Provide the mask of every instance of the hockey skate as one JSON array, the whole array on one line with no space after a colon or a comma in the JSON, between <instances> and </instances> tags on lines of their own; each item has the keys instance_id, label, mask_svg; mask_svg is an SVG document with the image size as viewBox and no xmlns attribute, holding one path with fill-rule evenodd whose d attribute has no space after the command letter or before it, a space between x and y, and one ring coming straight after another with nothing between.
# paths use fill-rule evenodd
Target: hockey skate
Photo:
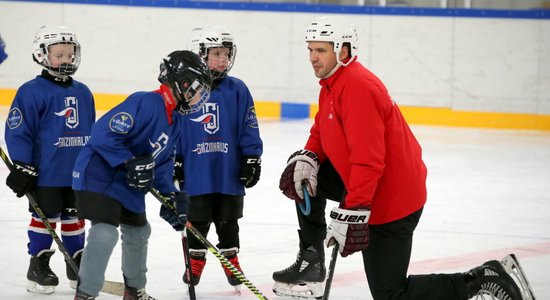
<instances>
[{"instance_id":1,"label":"hockey skate","mask_svg":"<svg viewBox=\"0 0 550 300\"><path fill-rule=\"evenodd\" d=\"M241 269L237 254L238 252L238 248L233 248L229 249L220 249L221 254L225 256L231 263L236 269L242 273L242 269ZM229 284L234 287L236 292L240 294L241 285L241 281L233 274L229 268L222 263L222 266L226 276Z\"/></svg>"},{"instance_id":2,"label":"hockey skate","mask_svg":"<svg viewBox=\"0 0 550 300\"><path fill-rule=\"evenodd\" d=\"M78 274L74 272L74 271L66 260L65 259L66 267L66 273L67 277L69 280L69 284L72 289L76 289L77 287ZM73 254L73 259L75 263L78 267L80 266L80 262L82 257L83 249L82 249Z\"/></svg>"},{"instance_id":3,"label":"hockey skate","mask_svg":"<svg viewBox=\"0 0 550 300\"><path fill-rule=\"evenodd\" d=\"M326 270L323 256L312 247L299 251L295 262L289 267L283 270L272 273L275 284L272 291L279 296L286 297L310 299L321 299L323 295L323 289L322 285L326 276Z\"/></svg>"},{"instance_id":4,"label":"hockey skate","mask_svg":"<svg viewBox=\"0 0 550 300\"><path fill-rule=\"evenodd\" d=\"M469 293L468 297L478 300L535 300L533 293L517 259L513 253L504 257L502 261L491 260L478 267L473 269L466 273L466 283Z\"/></svg>"},{"instance_id":5,"label":"hockey skate","mask_svg":"<svg viewBox=\"0 0 550 300\"><path fill-rule=\"evenodd\" d=\"M49 265L50 259L53 254L54 254L55 250L46 249L39 252L36 256L31 256L30 263L27 275L28 282L26 290L32 293L48 294L52 294L55 290L55 288L59 283L58 277L56 275L51 269Z\"/></svg>"},{"instance_id":6,"label":"hockey skate","mask_svg":"<svg viewBox=\"0 0 550 300\"><path fill-rule=\"evenodd\" d=\"M186 269L182 279L184 283L188 284L192 284L194 286L198 285L200 278L205 266L206 262L206 258L207 250L203 249L189 249L189 255L191 266L191 275L190 273L191 283L188 279L188 274L189 270Z\"/></svg>"},{"instance_id":7,"label":"hockey skate","mask_svg":"<svg viewBox=\"0 0 550 300\"><path fill-rule=\"evenodd\" d=\"M123 300L155 300L157 299L151 296L146 293L145 288L138 289L126 286L124 292Z\"/></svg>"}]
</instances>

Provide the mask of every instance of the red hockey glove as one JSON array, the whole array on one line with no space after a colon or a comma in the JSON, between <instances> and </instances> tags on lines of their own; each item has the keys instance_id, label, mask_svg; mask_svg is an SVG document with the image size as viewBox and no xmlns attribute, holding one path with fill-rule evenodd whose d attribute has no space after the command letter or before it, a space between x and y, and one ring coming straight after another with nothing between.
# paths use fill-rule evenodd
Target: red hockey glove
<instances>
[{"instance_id":1,"label":"red hockey glove","mask_svg":"<svg viewBox=\"0 0 550 300\"><path fill-rule=\"evenodd\" d=\"M369 241L369 235L368 222L370 215L370 210L351 210L334 207L330 214L331 221L327 229L326 246L329 247L337 243L340 245L339 251L342 257L345 257L353 253L366 249Z\"/></svg>"},{"instance_id":2,"label":"red hockey glove","mask_svg":"<svg viewBox=\"0 0 550 300\"><path fill-rule=\"evenodd\" d=\"M287 161L287 165L281 176L279 188L285 196L298 202L299 203L303 203L304 199L302 188L302 184L305 183L308 192L311 197L315 197L317 190L317 175L319 168L319 164L317 156L315 153L308 150L298 150L291 155Z\"/></svg>"}]
</instances>

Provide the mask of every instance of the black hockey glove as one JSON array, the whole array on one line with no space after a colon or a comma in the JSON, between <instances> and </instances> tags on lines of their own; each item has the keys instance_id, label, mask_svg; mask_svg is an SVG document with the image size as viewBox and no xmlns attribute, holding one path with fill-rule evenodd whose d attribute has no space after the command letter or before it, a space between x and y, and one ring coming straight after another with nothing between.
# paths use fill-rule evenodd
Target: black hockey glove
<instances>
[{"instance_id":1,"label":"black hockey glove","mask_svg":"<svg viewBox=\"0 0 550 300\"><path fill-rule=\"evenodd\" d=\"M306 184L307 190L310 196L315 197L317 193L317 174L320 167L317 156L315 153L308 150L300 150L293 153L289 158L287 162L287 165L281 176L279 187L285 196L298 202L299 203L303 203L304 199L302 188L302 184Z\"/></svg>"},{"instance_id":2,"label":"black hockey glove","mask_svg":"<svg viewBox=\"0 0 550 300\"><path fill-rule=\"evenodd\" d=\"M128 171L127 176L127 184L131 187L135 188L145 193L149 191L153 183L154 177L154 172L155 162L151 154L138 157L136 157L128 161L125 166Z\"/></svg>"},{"instance_id":3,"label":"black hockey glove","mask_svg":"<svg viewBox=\"0 0 550 300\"><path fill-rule=\"evenodd\" d=\"M184 159L180 156L176 156L175 159L174 166L173 179L178 181L179 182L183 182L184 180L183 160Z\"/></svg>"},{"instance_id":4,"label":"black hockey glove","mask_svg":"<svg viewBox=\"0 0 550 300\"><path fill-rule=\"evenodd\" d=\"M362 251L368 247L369 239L369 233L368 222L370 215L370 211L367 207L365 210L353 210L334 207L330 213L330 218L332 219L327 229L326 242L326 246L329 247L337 243L340 245L339 251L342 257L345 257L358 251Z\"/></svg>"},{"instance_id":5,"label":"black hockey glove","mask_svg":"<svg viewBox=\"0 0 550 300\"><path fill-rule=\"evenodd\" d=\"M163 195L169 197L175 210L170 209L165 206L161 206L159 215L165 220L177 231L182 231L185 227L187 220L189 203L189 199L188 195L184 192L172 192L167 195Z\"/></svg>"},{"instance_id":6,"label":"black hockey glove","mask_svg":"<svg viewBox=\"0 0 550 300\"><path fill-rule=\"evenodd\" d=\"M18 161L13 161L13 167L9 175L7 176L6 183L16 194L19 198L23 196L27 193L35 188L39 172L37 167Z\"/></svg>"},{"instance_id":7,"label":"black hockey glove","mask_svg":"<svg viewBox=\"0 0 550 300\"><path fill-rule=\"evenodd\" d=\"M261 158L257 156L243 156L242 158L239 176L240 176L240 181L246 188L250 188L257 184L260 178L261 168Z\"/></svg>"}]
</instances>

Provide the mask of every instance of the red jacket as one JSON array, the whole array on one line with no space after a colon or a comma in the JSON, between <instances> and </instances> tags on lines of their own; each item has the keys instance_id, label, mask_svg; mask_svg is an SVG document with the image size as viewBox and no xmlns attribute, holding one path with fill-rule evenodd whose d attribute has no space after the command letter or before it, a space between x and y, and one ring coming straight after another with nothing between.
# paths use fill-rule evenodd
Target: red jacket
<instances>
[{"instance_id":1,"label":"red jacket","mask_svg":"<svg viewBox=\"0 0 550 300\"><path fill-rule=\"evenodd\" d=\"M305 148L316 153L321 162L328 158L342 178L348 193L343 204L343 208L357 208L367 206L371 206L370 224L384 224L404 217L422 208L426 200L426 179L427 171L422 159L421 147L403 117L396 103L392 101L384 85L377 77L356 61L345 67L341 67L329 78L320 80L321 89L319 99L319 108Z\"/></svg>"}]
</instances>

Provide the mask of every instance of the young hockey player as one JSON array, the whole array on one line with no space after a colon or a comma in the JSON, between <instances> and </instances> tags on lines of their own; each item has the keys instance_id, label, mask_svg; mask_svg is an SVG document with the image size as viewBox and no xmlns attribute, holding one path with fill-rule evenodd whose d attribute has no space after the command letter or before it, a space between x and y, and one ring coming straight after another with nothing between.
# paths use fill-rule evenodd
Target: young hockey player
<instances>
[{"instance_id":1,"label":"young hockey player","mask_svg":"<svg viewBox=\"0 0 550 300\"><path fill-rule=\"evenodd\" d=\"M75 34L63 26L42 26L35 35L34 44L33 60L43 68L41 75L25 83L18 89L7 118L5 129L5 140L14 168L7 177L6 184L16 193L17 197L22 197L27 193L32 193L37 203L55 230L57 222L61 222L61 238L68 253L78 265L84 245L85 233L84 222L76 217L75 195L71 187L72 178L71 172L78 153L88 143L91 127L95 120L95 112L93 96L87 86L71 77L78 69L81 57L80 45ZM28 252L31 256L27 277L28 281L27 290L30 292L52 294L60 281L48 264L55 250L50 249L53 239L38 215L29 204L32 216L28 230ZM76 286L77 275L67 263L66 273L73 286Z\"/></svg>"},{"instance_id":2,"label":"young hockey player","mask_svg":"<svg viewBox=\"0 0 550 300\"><path fill-rule=\"evenodd\" d=\"M107 264L118 239L118 227L120 226L122 245L122 268L125 284L124 300L155 300L145 292L147 248L151 229L146 217L145 206L145 194L153 187L171 198L179 213L168 210L161 210L163 216L176 230L183 230L187 212L188 198L186 194L177 191L172 180L175 144L179 137L180 127L175 113L184 114L198 109L208 100L211 86L211 75L205 63L195 54L189 51L174 51L160 65L160 88L155 91L134 93L99 119L92 129L90 141L77 158L73 174L73 187L76 192L79 216L90 220L92 225L88 232L87 242L82 258L75 300L95 299L102 287Z\"/></svg>"},{"instance_id":3,"label":"young hockey player","mask_svg":"<svg viewBox=\"0 0 550 300\"><path fill-rule=\"evenodd\" d=\"M238 257L240 245L238 219L242 218L245 189L253 187L260 179L261 159L263 145L261 140L252 97L244 82L227 74L234 64L237 49L232 34L222 27L209 25L202 28L196 28L192 31L188 47L192 51L205 59L214 79L212 94L209 103L203 106L202 110L186 116L182 121L182 134L186 138L181 140L177 153L179 166L176 176L180 181L184 190L190 195L189 219L198 230L206 236L212 223L214 223L219 242L217 246L221 252L237 269L241 270ZM198 284L206 262L206 249L193 235L188 236L189 241L192 285ZM229 283L237 288L242 283L233 275L229 269L222 265ZM183 280L188 283L186 275Z\"/></svg>"},{"instance_id":4,"label":"young hockey player","mask_svg":"<svg viewBox=\"0 0 550 300\"><path fill-rule=\"evenodd\" d=\"M308 27L305 35L311 63L316 77L320 79L319 109L304 149L292 153L280 180L280 188L286 196L296 201L299 226L300 249L295 264L273 274L275 294L286 296L322 297L321 285L326 275L323 241L326 237L327 247L338 243L341 256L345 257L358 251L362 252L365 272L373 299L418 299L465 300L479 294L491 294L501 300L522 300L534 298L515 256L510 254L502 261L492 260L464 273L417 275L407 275L414 231L419 220L426 200L426 168L421 157L421 148L402 115L396 103L392 101L383 83L357 61L357 34L353 26L329 17L314 19ZM309 215L302 214L298 204L305 202L302 187L304 183L311 198L311 211ZM330 212L331 221L327 231L325 216L326 199L338 201L341 205ZM307 285L310 290L295 290L296 285Z\"/></svg>"}]
</instances>

